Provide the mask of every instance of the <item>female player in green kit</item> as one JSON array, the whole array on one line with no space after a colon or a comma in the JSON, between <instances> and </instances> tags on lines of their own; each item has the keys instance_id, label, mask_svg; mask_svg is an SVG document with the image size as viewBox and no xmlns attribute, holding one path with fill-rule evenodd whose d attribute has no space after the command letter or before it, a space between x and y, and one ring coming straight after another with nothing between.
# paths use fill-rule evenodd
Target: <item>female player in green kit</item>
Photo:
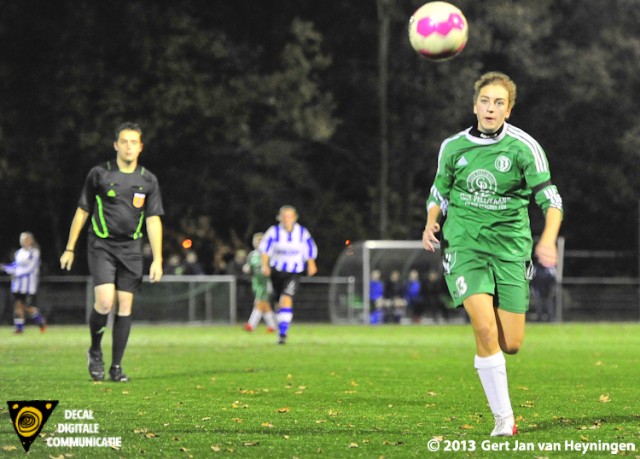
<instances>
[{"instance_id":1,"label":"female player in green kit","mask_svg":"<svg viewBox=\"0 0 640 459\"><path fill-rule=\"evenodd\" d=\"M446 281L455 306L464 306L470 318L476 342L475 366L496 422L490 436L510 436L515 434L516 427L509 394L504 353L517 354L524 337L525 317L529 303L529 282L531 275L532 238L528 210L528 205L532 196L545 215L544 228L534 254L544 266L555 266L557 259L556 243L563 215L561 198L551 179L546 154L536 140L522 130L507 123L516 99L516 85L506 74L491 72L481 76L475 84L473 108L478 124L444 140L440 148L437 173L427 201L428 218L423 235L423 243L426 250L433 252L442 217L446 217L442 230L442 250Z\"/></svg>"}]
</instances>

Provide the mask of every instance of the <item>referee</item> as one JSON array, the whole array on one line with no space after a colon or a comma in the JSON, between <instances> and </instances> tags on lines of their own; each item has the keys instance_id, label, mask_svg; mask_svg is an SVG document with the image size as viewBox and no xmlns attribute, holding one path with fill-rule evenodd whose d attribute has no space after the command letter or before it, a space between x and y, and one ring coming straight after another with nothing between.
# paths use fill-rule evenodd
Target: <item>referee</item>
<instances>
[{"instance_id":1,"label":"referee","mask_svg":"<svg viewBox=\"0 0 640 459\"><path fill-rule=\"evenodd\" d=\"M66 248L60 259L62 269L70 270L74 260L74 251L81 231L90 215L92 219L88 229L88 262L94 285L95 303L89 319L91 346L88 352L88 369L93 380L102 381L105 376L101 345L109 313L117 305L113 326L112 361L109 373L110 379L115 382L128 382L128 378L123 372L121 364L131 328L131 317L134 294L139 288L143 277L142 228L145 223L153 258L149 274L151 282L158 282L162 276L162 226L161 217L164 213L158 182L154 174L138 164L138 158L143 149L142 132L138 124L127 122L116 128L114 147L117 159L99 165L91 169L86 179L70 229Z\"/></svg>"},{"instance_id":2,"label":"referee","mask_svg":"<svg viewBox=\"0 0 640 459\"><path fill-rule=\"evenodd\" d=\"M297 288L299 278L305 271L310 276L317 274L317 268L315 260L318 252L317 247L309 231L297 222L298 214L294 206L286 205L280 208L277 219L280 224L269 227L258 247L262 255L262 269L265 276L270 276L273 288L273 297L278 304L277 317L279 332L279 344L285 344L289 327L293 316L293 301Z\"/></svg>"}]
</instances>

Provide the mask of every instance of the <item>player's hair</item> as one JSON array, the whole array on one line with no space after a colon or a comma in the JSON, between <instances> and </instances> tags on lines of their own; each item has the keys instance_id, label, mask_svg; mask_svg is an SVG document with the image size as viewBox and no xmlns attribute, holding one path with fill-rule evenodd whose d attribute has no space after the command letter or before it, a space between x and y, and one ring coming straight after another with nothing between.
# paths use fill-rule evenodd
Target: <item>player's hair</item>
<instances>
[{"instance_id":1,"label":"player's hair","mask_svg":"<svg viewBox=\"0 0 640 459\"><path fill-rule=\"evenodd\" d=\"M282 213L288 210L292 210L294 213L297 220L298 216L298 213L295 207L291 205L283 205L279 210L277 215L276 217L277 221L281 221L281 217Z\"/></svg>"},{"instance_id":2,"label":"player's hair","mask_svg":"<svg viewBox=\"0 0 640 459\"><path fill-rule=\"evenodd\" d=\"M484 74L474 83L474 95L473 102L476 103L480 92L482 88L488 85L501 85L508 91L509 97L509 109L512 109L516 101L516 85L508 75L500 72L493 71Z\"/></svg>"},{"instance_id":3,"label":"player's hair","mask_svg":"<svg viewBox=\"0 0 640 459\"><path fill-rule=\"evenodd\" d=\"M133 122L124 122L116 128L115 133L115 141L117 142L119 138L120 133L125 130L130 130L138 132L140 135L141 140L142 138L142 130L138 124Z\"/></svg>"}]
</instances>

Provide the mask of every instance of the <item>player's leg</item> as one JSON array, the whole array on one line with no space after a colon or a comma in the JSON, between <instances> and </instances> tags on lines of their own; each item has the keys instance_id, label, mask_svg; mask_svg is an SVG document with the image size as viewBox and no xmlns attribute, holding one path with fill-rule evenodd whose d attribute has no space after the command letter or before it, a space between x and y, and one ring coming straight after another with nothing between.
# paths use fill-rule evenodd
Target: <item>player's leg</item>
<instances>
[{"instance_id":1,"label":"player's leg","mask_svg":"<svg viewBox=\"0 0 640 459\"><path fill-rule=\"evenodd\" d=\"M89 317L89 328L91 339L91 344L88 353L88 366L91 377L96 381L100 381L104 379L104 364L102 354L101 344L107 325L109 314L114 305L116 296L115 288L115 284L111 283L108 283L94 286L95 303Z\"/></svg>"},{"instance_id":2,"label":"player's leg","mask_svg":"<svg viewBox=\"0 0 640 459\"><path fill-rule=\"evenodd\" d=\"M518 352L524 339L526 316L524 313L517 313L511 312L501 309L496 310L498 330L498 339L501 350L505 353L512 355Z\"/></svg>"},{"instance_id":3,"label":"player's leg","mask_svg":"<svg viewBox=\"0 0 640 459\"><path fill-rule=\"evenodd\" d=\"M258 289L254 289L254 299L253 308L250 316L246 325L244 329L250 332L256 328L260 321L262 317L263 313L259 306L260 300L260 292Z\"/></svg>"},{"instance_id":4,"label":"player's leg","mask_svg":"<svg viewBox=\"0 0 640 459\"><path fill-rule=\"evenodd\" d=\"M279 332L279 344L285 344L290 326L293 316L293 298L290 294L283 293L279 299L277 317Z\"/></svg>"},{"instance_id":5,"label":"player's leg","mask_svg":"<svg viewBox=\"0 0 640 459\"><path fill-rule=\"evenodd\" d=\"M464 306L469 315L474 332L476 343L476 355L474 359L474 364L495 420L495 427L491 434L493 436L509 436L515 434L515 425L508 387L508 381L506 369L506 361L500 347L499 340L499 327L496 313L493 306L493 297L487 294L477 294L469 297L464 301Z\"/></svg>"},{"instance_id":6,"label":"player's leg","mask_svg":"<svg viewBox=\"0 0 640 459\"><path fill-rule=\"evenodd\" d=\"M14 334L22 334L24 329L24 301L20 295L16 294L14 296L14 313L13 317L14 325Z\"/></svg>"},{"instance_id":7,"label":"player's leg","mask_svg":"<svg viewBox=\"0 0 640 459\"><path fill-rule=\"evenodd\" d=\"M118 308L114 318L112 348L112 361L109 372L111 380L117 382L128 382L128 377L123 373L121 364L131 331L132 315L132 311L134 295L132 292L117 290Z\"/></svg>"},{"instance_id":8,"label":"player's leg","mask_svg":"<svg viewBox=\"0 0 640 459\"><path fill-rule=\"evenodd\" d=\"M33 304L36 304L35 295L27 295L26 300L25 307L25 311L29 318L35 322L39 327L42 334L46 331L46 320L39 309Z\"/></svg>"},{"instance_id":9,"label":"player's leg","mask_svg":"<svg viewBox=\"0 0 640 459\"><path fill-rule=\"evenodd\" d=\"M104 379L104 366L101 345L102 340L107 327L108 317L115 304L116 298L115 281L116 263L106 243L90 236L88 244L88 263L94 287L95 304L89 315L89 328L91 339L90 349L87 354L89 372L93 380L100 381Z\"/></svg>"},{"instance_id":10,"label":"player's leg","mask_svg":"<svg viewBox=\"0 0 640 459\"><path fill-rule=\"evenodd\" d=\"M269 333L274 332L277 327L276 318L274 313L271 307L270 301L268 299L264 299L259 302L258 306L262 312L265 321L267 325L267 330Z\"/></svg>"}]
</instances>

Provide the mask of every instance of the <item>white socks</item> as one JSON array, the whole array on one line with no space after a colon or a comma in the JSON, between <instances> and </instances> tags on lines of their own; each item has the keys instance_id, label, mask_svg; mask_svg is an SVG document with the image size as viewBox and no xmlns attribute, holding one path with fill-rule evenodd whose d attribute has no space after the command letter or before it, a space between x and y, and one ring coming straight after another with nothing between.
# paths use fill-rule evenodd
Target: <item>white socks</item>
<instances>
[{"instance_id":1,"label":"white socks","mask_svg":"<svg viewBox=\"0 0 640 459\"><path fill-rule=\"evenodd\" d=\"M493 414L504 417L513 415L513 412L509 394L506 367L506 361L502 352L486 357L475 356L474 365L477 370L480 379L491 410Z\"/></svg>"},{"instance_id":2,"label":"white socks","mask_svg":"<svg viewBox=\"0 0 640 459\"><path fill-rule=\"evenodd\" d=\"M275 315L272 311L265 313L256 308L254 308L249 318L248 323L251 329L256 329L260 321L263 317L268 327L275 330L277 327Z\"/></svg>"},{"instance_id":3,"label":"white socks","mask_svg":"<svg viewBox=\"0 0 640 459\"><path fill-rule=\"evenodd\" d=\"M248 323L252 329L255 329L259 323L262 317L262 311L261 311L256 308L255 307L252 311L252 312L248 321Z\"/></svg>"}]
</instances>

